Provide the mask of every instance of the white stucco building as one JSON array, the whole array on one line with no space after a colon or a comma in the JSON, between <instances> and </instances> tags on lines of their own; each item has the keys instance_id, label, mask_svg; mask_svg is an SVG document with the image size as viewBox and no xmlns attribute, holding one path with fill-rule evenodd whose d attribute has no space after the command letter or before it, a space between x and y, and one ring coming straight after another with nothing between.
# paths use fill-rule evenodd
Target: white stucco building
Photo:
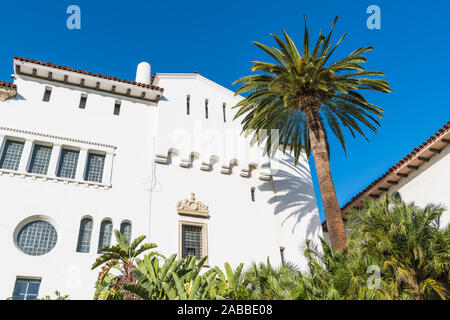
<instances>
[{"instance_id":1,"label":"white stucco building","mask_svg":"<svg viewBox=\"0 0 450 320\"><path fill-rule=\"evenodd\" d=\"M440 228L445 228L450 222L450 120L433 135L390 168L382 175L354 197L341 208L343 212L352 208L361 207L363 200L369 197L376 199L380 199L387 193L391 194L398 192L404 202L413 202L418 206L423 207L430 203L445 205L446 209L440 219ZM325 239L329 239L325 221L324 221L323 228Z\"/></svg>"},{"instance_id":2,"label":"white stucco building","mask_svg":"<svg viewBox=\"0 0 450 320\"><path fill-rule=\"evenodd\" d=\"M131 238L144 234L164 254L208 256L208 266L222 266L227 260L234 268L241 262L248 266L251 261L262 262L269 257L272 263L279 264L283 258L303 267L305 262L298 246L307 238L316 239L322 232L308 162L303 156L296 167L291 156L279 152L271 160L257 148L249 148L249 140L242 135L239 121L232 121L235 111L230 108L243 98L198 74L155 74L150 80L150 65L143 63L139 65L135 82L28 59L16 57L14 61L14 83L0 82L0 188L2 195L2 207L0 219L0 239L3 257L9 261L0 266L1 281L0 298L45 296L58 290L74 299L91 299L99 270L90 271L90 267L98 255L98 247L115 243L111 230L118 229Z\"/></svg>"}]
</instances>

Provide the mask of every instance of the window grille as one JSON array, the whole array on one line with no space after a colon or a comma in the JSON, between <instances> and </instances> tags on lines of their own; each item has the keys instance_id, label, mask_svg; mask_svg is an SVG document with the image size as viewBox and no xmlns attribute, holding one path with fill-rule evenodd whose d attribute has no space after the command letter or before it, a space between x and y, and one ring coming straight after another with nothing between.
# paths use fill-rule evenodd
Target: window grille
<instances>
[{"instance_id":1,"label":"window grille","mask_svg":"<svg viewBox=\"0 0 450 320\"><path fill-rule=\"evenodd\" d=\"M17 278L16 281L13 292L12 300L33 300L37 298L41 281L42 280L33 279Z\"/></svg>"},{"instance_id":2,"label":"window grille","mask_svg":"<svg viewBox=\"0 0 450 320\"><path fill-rule=\"evenodd\" d=\"M105 156L91 153L88 154L88 155L86 171L85 178L86 181L91 181L101 183L102 181L103 175L103 171L105 159Z\"/></svg>"},{"instance_id":3,"label":"window grille","mask_svg":"<svg viewBox=\"0 0 450 320\"><path fill-rule=\"evenodd\" d=\"M51 155L52 151L52 147L45 146L39 145L34 145L33 150L32 156L29 169L29 172L39 174L46 175L47 173Z\"/></svg>"},{"instance_id":4,"label":"window grille","mask_svg":"<svg viewBox=\"0 0 450 320\"><path fill-rule=\"evenodd\" d=\"M0 160L0 168L5 169L12 170L16 170L18 169L22 153L24 147L24 143L23 142L19 142L8 140L5 143L5 145L2 156Z\"/></svg>"},{"instance_id":5,"label":"window grille","mask_svg":"<svg viewBox=\"0 0 450 320\"><path fill-rule=\"evenodd\" d=\"M76 252L87 253L90 251L90 244L92 232L93 224L93 222L91 218L85 218L81 220L78 239L77 248Z\"/></svg>"},{"instance_id":6,"label":"window grille","mask_svg":"<svg viewBox=\"0 0 450 320\"><path fill-rule=\"evenodd\" d=\"M57 233L55 228L49 222L38 220L39 221L34 221L27 224L19 231L17 239L17 244L20 249L27 254L34 256L41 255L47 253L55 247L57 239Z\"/></svg>"},{"instance_id":7,"label":"window grille","mask_svg":"<svg viewBox=\"0 0 450 320\"><path fill-rule=\"evenodd\" d=\"M70 150L66 149L61 149L61 154L57 175L59 177L69 178L73 179L75 178L78 160L79 155L79 151Z\"/></svg>"},{"instance_id":8,"label":"window grille","mask_svg":"<svg viewBox=\"0 0 450 320\"><path fill-rule=\"evenodd\" d=\"M201 259L203 255L202 252L202 227L198 226L186 225L182 225L182 257L185 258L189 256L195 256L199 259Z\"/></svg>"},{"instance_id":9,"label":"window grille","mask_svg":"<svg viewBox=\"0 0 450 320\"><path fill-rule=\"evenodd\" d=\"M101 223L99 240L98 249L100 253L100 249L104 247L108 247L111 245L112 229L113 226L111 221L106 220Z\"/></svg>"},{"instance_id":10,"label":"window grille","mask_svg":"<svg viewBox=\"0 0 450 320\"><path fill-rule=\"evenodd\" d=\"M125 237L128 242L130 242L131 238L131 234L132 228L130 223L126 222L122 222L120 229L120 231Z\"/></svg>"}]
</instances>

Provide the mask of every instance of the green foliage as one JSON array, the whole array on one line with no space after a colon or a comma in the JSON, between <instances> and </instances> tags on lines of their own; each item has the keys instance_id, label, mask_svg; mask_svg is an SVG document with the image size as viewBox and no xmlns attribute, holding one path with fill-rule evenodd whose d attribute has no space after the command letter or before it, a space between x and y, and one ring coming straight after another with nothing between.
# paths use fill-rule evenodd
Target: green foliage
<instances>
[{"instance_id":1,"label":"green foliage","mask_svg":"<svg viewBox=\"0 0 450 320\"><path fill-rule=\"evenodd\" d=\"M447 299L450 291L449 281L450 275L450 226L440 231L439 226L440 218L444 210L442 206L430 204L421 209L412 203L404 203L400 197L391 198L387 196L378 203L373 200L366 201L364 209L350 212L350 225L352 238L364 240L362 249L365 254L378 257L382 262L381 269L385 276L392 278L389 286L384 289L384 293L388 299Z\"/></svg>"},{"instance_id":2,"label":"green foliage","mask_svg":"<svg viewBox=\"0 0 450 320\"><path fill-rule=\"evenodd\" d=\"M127 285L123 288L145 300L164 300L168 299L173 300L200 300L205 299L216 275L215 269L212 269L202 275L199 274L206 260L206 256L196 264L196 257L190 257L183 259L176 259L176 253L164 261L161 267L157 257L144 256L144 259L137 262L138 266L132 271L137 280L137 284Z\"/></svg>"},{"instance_id":3,"label":"green foliage","mask_svg":"<svg viewBox=\"0 0 450 320\"><path fill-rule=\"evenodd\" d=\"M128 293L123 293L122 289L124 285L132 283L136 281L131 271L135 266L135 261L140 254L158 247L153 243L147 243L141 244L146 237L145 235L139 236L131 243L118 230L114 230L115 238L116 236L117 245L110 247L105 247L100 249L101 254L94 263L91 268L92 270L100 266L103 266L98 278L96 285L96 292L93 299L119 299ZM114 268L120 271L121 275L115 276L109 275L110 270ZM147 255L150 256L164 256L154 250ZM132 296L125 298L134 298Z\"/></svg>"},{"instance_id":4,"label":"green foliage","mask_svg":"<svg viewBox=\"0 0 450 320\"><path fill-rule=\"evenodd\" d=\"M123 268L118 263L112 267L123 271L120 277L109 273L99 278L94 299L196 300L215 299L241 300L256 299L358 300L393 299L448 299L450 270L449 264L450 246L450 226L442 230L439 229L439 220L443 210L442 206L428 205L424 208L419 208L412 203L406 204L398 197L386 197L378 203L371 199L365 203L365 208L351 211L348 216L349 226L348 245L346 249L334 252L322 238L320 250L308 239L304 244L303 252L307 260L306 271L302 272L289 262L276 267L269 262L257 264L253 263L246 271L241 263L235 270L226 262L223 273L217 266L203 272L206 257L197 262L195 257L177 259L175 254L166 259L152 252L144 256L142 260L135 258L136 265L130 263L130 275L124 283ZM136 254L127 254L128 259ZM136 252L126 250L122 252Z\"/></svg>"},{"instance_id":5,"label":"green foliage","mask_svg":"<svg viewBox=\"0 0 450 320\"><path fill-rule=\"evenodd\" d=\"M296 290L296 298L307 300L371 300L378 299L382 297L381 293L376 288L370 289L367 284L371 274L366 272L370 266L377 266L381 262L374 257L364 254L359 246L353 243L349 245L348 250L334 252L328 244L321 238L322 251L314 248L310 240L306 241L304 253L308 263L307 271L301 275L298 288Z\"/></svg>"},{"instance_id":6,"label":"green foliage","mask_svg":"<svg viewBox=\"0 0 450 320\"><path fill-rule=\"evenodd\" d=\"M239 109L234 118L242 117L243 131L248 135L253 134L252 144L266 142L265 150L275 152L277 143L289 142L291 151L297 160L303 148L309 157L311 147L309 139L310 133L308 127L312 111L317 115L324 129L326 123L345 149L345 144L342 127L347 128L354 138L357 132L365 137L361 124L375 132L379 124L376 118L381 118L383 109L367 101L359 91L364 90L392 92L387 81L373 78L373 76L384 76L383 72L366 70L360 64L367 62L363 54L373 50L370 46L357 49L341 60L329 62L332 55L346 35L345 33L335 45L331 44L331 37L337 20L337 16L327 37L320 33L314 46L310 47L308 30L305 22L305 31L303 39L303 49L300 53L292 40L283 29L283 39L271 33L278 47L270 47L257 42L252 42L258 47L274 59L274 63L254 61L251 70L261 73L243 77L234 82L242 85L235 94L250 92L249 96L233 107ZM279 136L274 142L271 137L263 130L280 129ZM328 147L327 135L325 131L325 139ZM284 143L284 152L288 144Z\"/></svg>"},{"instance_id":7,"label":"green foliage","mask_svg":"<svg viewBox=\"0 0 450 320\"><path fill-rule=\"evenodd\" d=\"M268 258L266 264L262 263L259 264L253 263L245 273L244 285L248 291L248 299L269 300L292 299L295 297L295 290L298 285L301 275L300 271L292 264L286 263L278 267L273 267L270 263Z\"/></svg>"},{"instance_id":8,"label":"green foliage","mask_svg":"<svg viewBox=\"0 0 450 320\"><path fill-rule=\"evenodd\" d=\"M234 271L229 264L230 263L225 263L225 274L217 267L215 267L215 272L217 273L217 277L213 279L213 284L210 289L209 297L214 300L241 300L249 298L249 293L247 289L244 284L243 264L241 263Z\"/></svg>"},{"instance_id":9,"label":"green foliage","mask_svg":"<svg viewBox=\"0 0 450 320\"><path fill-rule=\"evenodd\" d=\"M53 299L52 297L48 295L40 299L36 299L39 300L70 300L69 297L69 295L62 295L57 289L55 292L55 296Z\"/></svg>"}]
</instances>

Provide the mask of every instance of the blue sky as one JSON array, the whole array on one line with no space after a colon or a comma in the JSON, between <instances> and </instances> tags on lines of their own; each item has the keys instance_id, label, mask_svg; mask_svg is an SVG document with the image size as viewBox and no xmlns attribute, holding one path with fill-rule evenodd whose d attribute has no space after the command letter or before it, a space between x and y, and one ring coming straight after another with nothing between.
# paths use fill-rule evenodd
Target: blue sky
<instances>
[{"instance_id":1,"label":"blue sky","mask_svg":"<svg viewBox=\"0 0 450 320\"><path fill-rule=\"evenodd\" d=\"M347 137L347 156L342 150L336 140L332 140L331 168L339 201L342 205L410 151L438 130L450 117L448 88L450 37L448 32L450 21L450 1L380 1L350 0L294 1L169 1L61 1L50 1L5 1L0 12L0 22L3 36L0 53L0 80L10 81L13 56L21 56L133 80L136 66L141 61L151 62L153 72L197 72L235 91L231 83L249 72L252 60L267 60L266 56L250 42L255 41L274 44L268 33L280 34L282 26L296 42L302 42L304 13L307 17L311 40L316 38L321 25L327 31L335 15L340 18L335 33L336 37L347 31L348 35L334 57L341 58L358 47L370 45L376 49L367 54L367 68L385 72L394 92L390 94L367 94L370 101L386 109L377 135L368 133L370 143L361 138ZM76 3L81 9L81 30L69 30L66 26L66 7ZM381 8L381 30L370 30L366 27L367 7L374 4ZM316 193L321 211L320 197L316 183ZM312 162L311 168L316 182L314 166Z\"/></svg>"}]
</instances>

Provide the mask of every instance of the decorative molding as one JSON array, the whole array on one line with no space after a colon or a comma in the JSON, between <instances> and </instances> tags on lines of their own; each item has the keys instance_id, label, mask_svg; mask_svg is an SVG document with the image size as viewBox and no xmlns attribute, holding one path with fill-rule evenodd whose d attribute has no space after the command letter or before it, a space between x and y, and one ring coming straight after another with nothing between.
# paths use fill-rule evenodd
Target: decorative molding
<instances>
[{"instance_id":1,"label":"decorative molding","mask_svg":"<svg viewBox=\"0 0 450 320\"><path fill-rule=\"evenodd\" d=\"M0 127L0 130L3 130L18 133L34 135L53 139L57 139L62 140L78 143L93 145L103 147L116 149L117 147L111 145L100 143L71 138L57 136L53 135L34 132L25 130L9 128L5 127Z\"/></svg>"},{"instance_id":2,"label":"decorative molding","mask_svg":"<svg viewBox=\"0 0 450 320\"><path fill-rule=\"evenodd\" d=\"M170 161L175 154L179 159L178 165L183 168L192 169L194 161L201 161L200 164L199 169L206 172L211 172L218 169L221 174L228 175L238 172L241 177L246 178L256 177L263 181L271 181L273 178L272 171L266 159L263 163L258 163L254 161L247 163L241 163L238 159L234 158L218 163L221 157L217 155L208 155L203 157L197 152L192 152L182 158L177 150L173 151L171 147L167 152L163 151L157 152L155 155L154 162L163 165L170 165L174 162Z\"/></svg>"},{"instance_id":3,"label":"decorative molding","mask_svg":"<svg viewBox=\"0 0 450 320\"><path fill-rule=\"evenodd\" d=\"M102 189L107 190L111 188L111 185L103 184L90 181L84 181L73 179L58 177L44 175L31 173L27 172L22 172L4 169L0 169L0 176L8 176L12 177L16 176L22 178L29 178L33 180L40 180L44 181L57 183L72 184L76 186L80 186L91 187L97 189Z\"/></svg>"},{"instance_id":4,"label":"decorative molding","mask_svg":"<svg viewBox=\"0 0 450 320\"><path fill-rule=\"evenodd\" d=\"M186 199L178 201L177 204L177 210L178 214L198 217L207 218L209 217L209 210L208 206L207 206L201 202L195 200L195 194L191 192L191 196L190 200Z\"/></svg>"},{"instance_id":5,"label":"decorative molding","mask_svg":"<svg viewBox=\"0 0 450 320\"><path fill-rule=\"evenodd\" d=\"M15 97L17 94L17 89L14 87L0 86L0 101L5 101L10 98Z\"/></svg>"}]
</instances>

